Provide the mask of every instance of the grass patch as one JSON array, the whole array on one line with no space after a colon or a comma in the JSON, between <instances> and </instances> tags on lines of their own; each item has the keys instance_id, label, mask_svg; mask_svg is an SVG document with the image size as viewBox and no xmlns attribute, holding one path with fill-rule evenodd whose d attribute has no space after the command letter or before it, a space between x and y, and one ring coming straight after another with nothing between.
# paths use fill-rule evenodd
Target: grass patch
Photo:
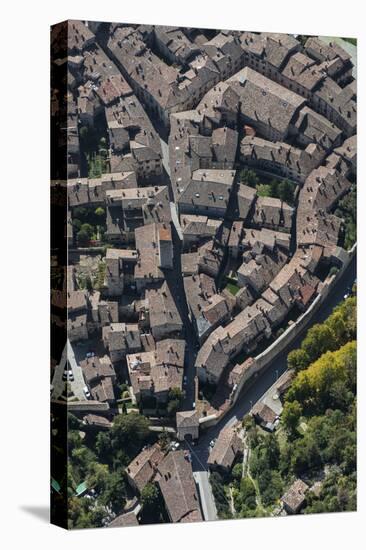
<instances>
[{"instance_id":1,"label":"grass patch","mask_svg":"<svg viewBox=\"0 0 366 550\"><path fill-rule=\"evenodd\" d=\"M240 289L235 278L230 277L226 277L226 283L225 288L228 289L231 294L235 296L238 292Z\"/></svg>"},{"instance_id":2,"label":"grass patch","mask_svg":"<svg viewBox=\"0 0 366 550\"><path fill-rule=\"evenodd\" d=\"M230 282L230 283L227 284L225 288L227 288L230 292L231 294L235 296L238 292L240 289L240 287L236 284Z\"/></svg>"}]
</instances>

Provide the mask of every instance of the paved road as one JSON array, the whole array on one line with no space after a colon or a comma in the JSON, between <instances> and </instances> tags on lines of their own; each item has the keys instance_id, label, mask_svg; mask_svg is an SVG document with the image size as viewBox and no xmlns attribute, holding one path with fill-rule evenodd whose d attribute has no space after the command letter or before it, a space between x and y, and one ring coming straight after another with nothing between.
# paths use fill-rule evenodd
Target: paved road
<instances>
[{"instance_id":1,"label":"paved road","mask_svg":"<svg viewBox=\"0 0 366 550\"><path fill-rule=\"evenodd\" d=\"M199 491L202 512L205 521L215 521L217 518L217 514L215 502L212 491L209 479L209 473L205 470L201 471L196 471L192 474L197 484Z\"/></svg>"},{"instance_id":2,"label":"paved road","mask_svg":"<svg viewBox=\"0 0 366 550\"><path fill-rule=\"evenodd\" d=\"M79 363L82 358L78 356L78 361L75 355L79 355L76 350L79 348L74 348L68 340L68 360L74 375L74 381L71 382L71 388L75 396L81 401L86 400L83 389L86 385L82 369ZM82 359L86 358L84 352Z\"/></svg>"},{"instance_id":3,"label":"paved road","mask_svg":"<svg viewBox=\"0 0 366 550\"><path fill-rule=\"evenodd\" d=\"M195 361L198 343L194 329L188 315L188 308L185 295L182 272L181 261L182 244L176 231L173 228L173 241L174 249L173 270L164 270L165 278L183 322L184 328L184 338L186 342L185 369L185 375L188 379L184 389L186 393L182 408L184 410L192 410L195 397L194 395Z\"/></svg>"},{"instance_id":4,"label":"paved road","mask_svg":"<svg viewBox=\"0 0 366 550\"><path fill-rule=\"evenodd\" d=\"M162 157L162 162L165 169L170 178L171 173L170 171L169 154L169 147L166 141L164 141L160 136L160 140L163 158Z\"/></svg>"},{"instance_id":5,"label":"paved road","mask_svg":"<svg viewBox=\"0 0 366 550\"><path fill-rule=\"evenodd\" d=\"M185 295L181 263L182 245L183 238L175 203L173 201L173 191L170 183L169 190L172 202L170 204L172 212L174 257L172 270L165 270L165 278L183 322L185 332L184 337L186 341L185 374L187 378L187 382L184 388L185 392L185 398L182 408L184 410L192 410L195 398L194 394L195 360L197 352L196 350L198 342L192 324L188 315L188 308ZM170 179L169 150L168 143L162 138L160 133L160 140L163 158L163 166Z\"/></svg>"},{"instance_id":6,"label":"paved road","mask_svg":"<svg viewBox=\"0 0 366 550\"><path fill-rule=\"evenodd\" d=\"M281 375L287 368L287 358L288 354L291 350L299 347L306 331L310 327L306 327L303 332L299 335L287 349L278 355L267 370L262 373L249 388L245 388L238 400L227 416L223 418L221 422L209 429L203 433L194 449L192 456L192 466L194 471L204 471L207 467L207 461L209 453L209 444L212 439L217 437L220 431L225 427L234 424L237 420L241 419L249 412L252 407L265 393L275 382L277 377ZM335 306L342 301L347 288L351 286L356 278L356 265L357 259L355 254L355 256L341 278L336 284L326 301L314 316L312 320L311 325L324 321L331 313Z\"/></svg>"},{"instance_id":7,"label":"paved road","mask_svg":"<svg viewBox=\"0 0 366 550\"><path fill-rule=\"evenodd\" d=\"M52 394L52 398L56 400L60 398L60 396L64 393L65 387L65 382L62 378L66 365L67 358L68 352L68 347L66 343L63 350L59 364L56 366L53 377L52 382L53 389Z\"/></svg>"},{"instance_id":8,"label":"paved road","mask_svg":"<svg viewBox=\"0 0 366 550\"><path fill-rule=\"evenodd\" d=\"M201 469L194 469L193 476L198 488L202 513L205 521L214 521L218 519L215 501L212 491L212 488L209 479L210 473L207 466L207 464L201 464ZM199 457L196 453L196 447L191 445L187 440L181 445L187 448L191 454L192 460L199 462Z\"/></svg>"},{"instance_id":9,"label":"paved road","mask_svg":"<svg viewBox=\"0 0 366 550\"><path fill-rule=\"evenodd\" d=\"M59 365L57 365L52 382L53 387L54 387L52 395L53 399L58 399L64 392L66 383L62 378L65 369L67 360L73 374L74 380L69 382L71 389L75 396L81 401L86 399L83 390L86 384L84 378L82 370L76 359L73 347L68 339L64 348Z\"/></svg>"},{"instance_id":10,"label":"paved road","mask_svg":"<svg viewBox=\"0 0 366 550\"><path fill-rule=\"evenodd\" d=\"M183 235L179 220L177 209L177 206L175 202L170 202L170 207L171 211L172 221L176 230L178 236L181 241L183 241Z\"/></svg>"}]
</instances>

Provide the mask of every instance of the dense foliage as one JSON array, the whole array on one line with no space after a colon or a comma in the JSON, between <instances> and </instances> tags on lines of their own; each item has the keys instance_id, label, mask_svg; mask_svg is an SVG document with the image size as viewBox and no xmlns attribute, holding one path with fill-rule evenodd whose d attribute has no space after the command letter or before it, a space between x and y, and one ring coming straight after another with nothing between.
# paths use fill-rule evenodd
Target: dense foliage
<instances>
[{"instance_id":1,"label":"dense foliage","mask_svg":"<svg viewBox=\"0 0 366 550\"><path fill-rule=\"evenodd\" d=\"M325 353L305 370L298 373L288 392L286 400L290 404L295 402L299 408L298 412L306 415L313 414L323 414L329 409L337 409L346 411L353 402L356 390L356 342L353 341L346 344L336 351L330 351Z\"/></svg>"},{"instance_id":2,"label":"dense foliage","mask_svg":"<svg viewBox=\"0 0 366 550\"><path fill-rule=\"evenodd\" d=\"M350 297L340 304L323 324L312 327L307 333L300 348L289 355L289 364L297 369L297 373L284 398L284 407L279 428L273 435L256 426L252 418L246 417L243 421L249 448L249 458L244 469L237 464L232 470L230 482L220 489L216 485L214 492L216 500L221 498L220 510L228 506L226 496L230 485L233 489L235 512L238 517L250 517L275 513L279 508L280 498L295 479L301 477L313 490L308 490L303 513L356 510L356 297ZM215 485L221 480L215 477Z\"/></svg>"},{"instance_id":3,"label":"dense foliage","mask_svg":"<svg viewBox=\"0 0 366 550\"><path fill-rule=\"evenodd\" d=\"M313 362L319 358L322 354L328 351L333 351L339 348L347 342L354 340L356 337L356 296L351 296L334 309L333 313L329 317L324 323L314 325L308 332L302 343L300 348L290 352L288 356L288 364L289 368L295 368L297 371L305 369Z\"/></svg>"},{"instance_id":4,"label":"dense foliage","mask_svg":"<svg viewBox=\"0 0 366 550\"><path fill-rule=\"evenodd\" d=\"M90 178L97 178L106 173L109 172L109 167L107 159L108 157L108 143L106 138L100 130L98 131L99 128L104 128L105 124L99 125L96 124L92 126L82 126L79 131L80 142L81 150L85 156L87 163L87 176Z\"/></svg>"},{"instance_id":5,"label":"dense foliage","mask_svg":"<svg viewBox=\"0 0 366 550\"><path fill-rule=\"evenodd\" d=\"M223 477L217 472L213 472L210 476L210 482L212 491L215 501L218 517L221 519L232 518L228 497L226 492L225 481Z\"/></svg>"},{"instance_id":6,"label":"dense foliage","mask_svg":"<svg viewBox=\"0 0 366 550\"><path fill-rule=\"evenodd\" d=\"M96 436L93 432L81 432L82 425L73 415L69 415L69 428L68 445L69 449L68 476L69 508L69 528L95 527L102 526L102 521L109 510L116 514L121 513L128 494L128 488L124 473L124 469L150 438L149 423L148 418L133 412L127 415L120 415L115 418L112 428L108 431L99 431ZM76 489L79 484L85 482L88 492L93 491L94 498L76 497ZM151 493L150 500L154 497ZM148 501L148 493L145 497Z\"/></svg>"},{"instance_id":7,"label":"dense foliage","mask_svg":"<svg viewBox=\"0 0 366 550\"><path fill-rule=\"evenodd\" d=\"M344 219L344 226L345 228L344 241L343 245L348 251L356 241L357 227L357 200L356 185L354 184L349 192L339 201L335 214L340 217Z\"/></svg>"},{"instance_id":8,"label":"dense foliage","mask_svg":"<svg viewBox=\"0 0 366 550\"><path fill-rule=\"evenodd\" d=\"M257 189L259 196L268 196L277 198L291 205L295 204L294 203L296 185L287 179L279 180L273 179L268 183L261 183L259 178L254 170L248 169L244 169L240 171L240 181L244 184Z\"/></svg>"},{"instance_id":9,"label":"dense foliage","mask_svg":"<svg viewBox=\"0 0 366 550\"><path fill-rule=\"evenodd\" d=\"M79 246L87 246L91 240L95 240L98 239L103 240L106 229L106 214L104 208L98 207L95 210L80 206L73 209L73 220L72 222Z\"/></svg>"}]
</instances>

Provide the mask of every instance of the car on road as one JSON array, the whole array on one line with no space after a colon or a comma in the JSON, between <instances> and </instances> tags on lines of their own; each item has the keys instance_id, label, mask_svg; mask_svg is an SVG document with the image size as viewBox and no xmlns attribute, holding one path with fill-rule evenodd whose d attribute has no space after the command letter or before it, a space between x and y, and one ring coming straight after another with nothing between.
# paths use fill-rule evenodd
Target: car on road
<instances>
[{"instance_id":1,"label":"car on road","mask_svg":"<svg viewBox=\"0 0 366 550\"><path fill-rule=\"evenodd\" d=\"M89 399L91 396L90 392L87 386L84 386L83 391L84 394L87 399Z\"/></svg>"},{"instance_id":2,"label":"car on road","mask_svg":"<svg viewBox=\"0 0 366 550\"><path fill-rule=\"evenodd\" d=\"M67 380L69 381L73 381L74 379L74 377L72 369L71 368L69 369L64 370L62 378L65 382Z\"/></svg>"},{"instance_id":3,"label":"car on road","mask_svg":"<svg viewBox=\"0 0 366 550\"><path fill-rule=\"evenodd\" d=\"M183 384L186 385L187 383L187 376L184 376L183 379Z\"/></svg>"}]
</instances>

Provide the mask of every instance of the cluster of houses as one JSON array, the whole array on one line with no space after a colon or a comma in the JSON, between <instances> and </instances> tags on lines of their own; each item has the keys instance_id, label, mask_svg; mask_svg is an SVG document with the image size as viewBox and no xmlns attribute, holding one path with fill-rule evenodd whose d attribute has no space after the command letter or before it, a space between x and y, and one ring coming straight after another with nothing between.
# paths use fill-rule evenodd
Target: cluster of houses
<instances>
[{"instance_id":1,"label":"cluster of houses","mask_svg":"<svg viewBox=\"0 0 366 550\"><path fill-rule=\"evenodd\" d=\"M203 520L192 470L191 461L191 453L186 450L163 450L157 443L143 449L126 468L126 477L130 486L135 493L136 503L146 485L153 483L157 485L163 498L170 521L183 523ZM227 427L222 430L210 449L208 464L210 471L218 471L222 473L229 473L233 466L243 455L243 431L239 423L235 426ZM196 413L188 411L178 413L177 423L182 440L188 433L193 436L193 440L198 438L198 419ZM125 512L113 520L108 527L126 525L130 518L131 513L135 514L131 524L138 524L136 517L140 511L139 507L135 506L135 512ZM192 427L196 420L197 432L192 431ZM185 430L185 424L187 428L187 434Z\"/></svg>"},{"instance_id":2,"label":"cluster of houses","mask_svg":"<svg viewBox=\"0 0 366 550\"><path fill-rule=\"evenodd\" d=\"M222 268L220 250L225 232L218 237L218 228L210 218L231 221L228 239L224 243L231 257L241 263L236 270L237 283L240 288L233 307L223 315L213 331L203 319L204 340L196 361L197 373L200 379L217 385L233 358L240 353L250 354L262 338L270 338L295 306L303 312L321 290L322 282L318 276L320 265L333 265L340 267L348 255L339 245L343 221L333 214L336 204L350 189L355 178L356 138L356 96L350 56L336 44L327 45L318 39L308 38L304 47L293 37L262 33L242 33L239 38L244 54L243 67L211 88L202 98L196 108L171 114L169 140L172 183L185 241L191 252L182 256L198 265L198 276L209 275L215 278ZM277 198L258 196L256 190L240 182L237 172L238 158L241 164L255 170L258 175L290 180L296 188L298 204L296 209ZM217 250L215 270L210 272L199 259L204 240ZM192 281L186 284L188 302L192 301ZM325 89L334 89L335 96L325 98ZM198 189L197 173L202 181Z\"/></svg>"},{"instance_id":3,"label":"cluster of houses","mask_svg":"<svg viewBox=\"0 0 366 550\"><path fill-rule=\"evenodd\" d=\"M53 121L60 126L64 107L67 111L67 126L60 129L60 146L67 149L67 188L67 242L73 254L60 289L52 291L52 322L59 328L67 310L68 346L76 352L73 361L64 362L68 383L76 388L69 407L79 413L88 429L109 429L118 410L116 391L122 366L128 378L129 394L133 404L149 416L166 408L172 390L184 391L188 358L183 311L186 306L199 348L193 364L200 383L235 389L252 368L251 356L260 343L273 338L292 314L304 312L323 289L322 267L341 267L349 255L340 245L344 222L334 212L340 199L349 192L356 178L356 86L351 58L340 46L311 37L303 44L292 35L192 29L151 25L109 24L101 28L99 23L68 21L53 34L54 70L67 75L67 98L54 89L51 104ZM137 498L148 483L156 483L164 499L169 519L174 522L199 521L202 516L189 455L184 451L163 451L157 444L142 451L128 467L125 474ZM78 242L73 233L75 213L94 211L101 207L105 213L105 237L108 243L103 252L103 281L96 290L81 285L78 275ZM211 469L229 470L244 448L238 426L223 429L211 449L208 464ZM105 137L105 173L98 177L87 177L82 166L83 139L102 127ZM242 178L243 168L253 169L260 178L290 181L296 193L294 202L264 195ZM201 432L200 410L178 411L175 424L177 439L197 440ZM283 498L284 507L294 514L301 507L306 489L299 479ZM277 415L265 402L252 413L265 429L274 429ZM137 524L136 510L128 510L111 522L110 526ZM236 285L235 293L221 283L229 272ZM184 295L178 297L172 280L182 277ZM164 155L160 135L169 137Z\"/></svg>"},{"instance_id":4,"label":"cluster of houses","mask_svg":"<svg viewBox=\"0 0 366 550\"><path fill-rule=\"evenodd\" d=\"M126 478L135 495L135 504L134 509L117 516L107 527L115 527L138 524L138 515L140 508L137 504L142 491L149 484L155 484L160 492L164 501L166 511L170 521L176 523L188 523L203 520L197 490L194 482L190 456L188 451L178 450L172 451L162 450L158 443L143 449L126 468Z\"/></svg>"}]
</instances>

